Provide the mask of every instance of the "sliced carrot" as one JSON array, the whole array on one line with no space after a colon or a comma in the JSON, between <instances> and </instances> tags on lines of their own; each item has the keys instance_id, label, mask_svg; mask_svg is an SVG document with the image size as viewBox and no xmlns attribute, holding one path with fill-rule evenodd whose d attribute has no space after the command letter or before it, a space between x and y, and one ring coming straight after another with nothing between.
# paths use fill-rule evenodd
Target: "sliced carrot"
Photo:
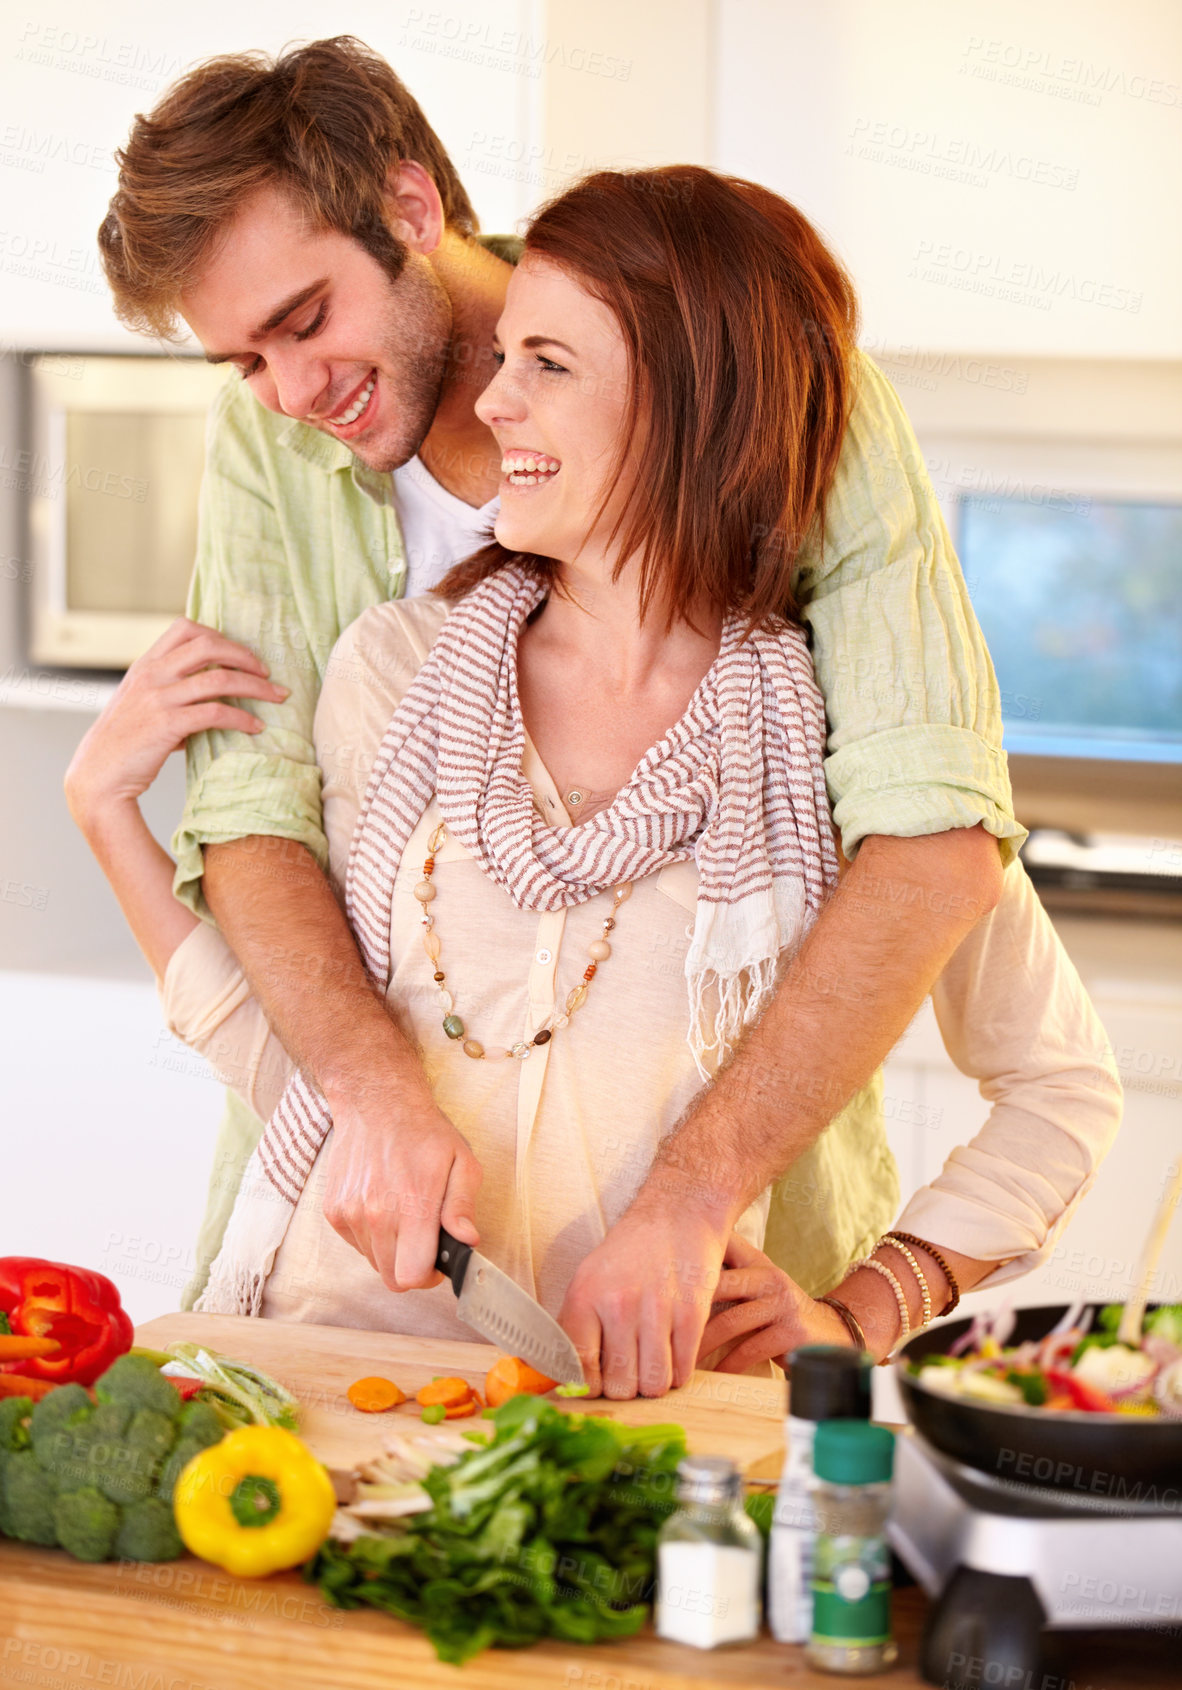
<instances>
[{"instance_id":1,"label":"sliced carrot","mask_svg":"<svg viewBox=\"0 0 1182 1690\"><path fill-rule=\"evenodd\" d=\"M541 1374L516 1357L501 1357L490 1370L486 1378L486 1393L489 1406L495 1408L512 1397L521 1394L542 1395L553 1389L556 1382Z\"/></svg>"},{"instance_id":2,"label":"sliced carrot","mask_svg":"<svg viewBox=\"0 0 1182 1690\"><path fill-rule=\"evenodd\" d=\"M16 1374L0 1373L0 1398L27 1397L36 1401L58 1387L56 1382L21 1376Z\"/></svg>"},{"instance_id":3,"label":"sliced carrot","mask_svg":"<svg viewBox=\"0 0 1182 1690\"><path fill-rule=\"evenodd\" d=\"M467 1381L457 1377L443 1377L432 1381L416 1393L416 1401L423 1407L439 1405L448 1408L465 1403L472 1397L472 1387Z\"/></svg>"},{"instance_id":4,"label":"sliced carrot","mask_svg":"<svg viewBox=\"0 0 1182 1690\"><path fill-rule=\"evenodd\" d=\"M406 1394L393 1382L381 1376L369 1376L358 1380L349 1386L346 1394L350 1402L360 1411L374 1413L387 1411L407 1401Z\"/></svg>"},{"instance_id":5,"label":"sliced carrot","mask_svg":"<svg viewBox=\"0 0 1182 1690\"><path fill-rule=\"evenodd\" d=\"M480 1405L478 1397L474 1394L465 1402L457 1405L446 1407L445 1412L445 1419L463 1418L475 1415L478 1411Z\"/></svg>"},{"instance_id":6,"label":"sliced carrot","mask_svg":"<svg viewBox=\"0 0 1182 1690\"><path fill-rule=\"evenodd\" d=\"M55 1355L62 1347L59 1342L53 1339L22 1334L0 1334L0 1362L5 1363L18 1360Z\"/></svg>"}]
</instances>

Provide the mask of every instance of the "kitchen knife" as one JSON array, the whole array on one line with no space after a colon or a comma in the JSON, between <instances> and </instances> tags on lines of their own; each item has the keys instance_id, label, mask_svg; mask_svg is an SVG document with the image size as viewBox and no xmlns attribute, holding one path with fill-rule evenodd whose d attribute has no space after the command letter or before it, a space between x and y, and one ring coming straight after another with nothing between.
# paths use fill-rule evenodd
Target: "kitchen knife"
<instances>
[{"instance_id":1,"label":"kitchen knife","mask_svg":"<svg viewBox=\"0 0 1182 1690\"><path fill-rule=\"evenodd\" d=\"M561 1383L584 1384L584 1371L576 1348L557 1322L527 1293L491 1261L441 1228L435 1267L449 1279L458 1301L459 1318L497 1346L504 1353L521 1359L542 1374Z\"/></svg>"}]
</instances>

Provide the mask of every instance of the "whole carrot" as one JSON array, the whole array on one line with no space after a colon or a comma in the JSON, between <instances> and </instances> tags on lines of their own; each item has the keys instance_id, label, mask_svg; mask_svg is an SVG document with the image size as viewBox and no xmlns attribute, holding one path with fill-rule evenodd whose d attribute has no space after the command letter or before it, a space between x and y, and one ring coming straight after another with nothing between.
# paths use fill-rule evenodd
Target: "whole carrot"
<instances>
[{"instance_id":1,"label":"whole carrot","mask_svg":"<svg viewBox=\"0 0 1182 1690\"><path fill-rule=\"evenodd\" d=\"M0 1333L0 1362L6 1363L13 1361L55 1355L62 1347L56 1339L20 1334Z\"/></svg>"},{"instance_id":2,"label":"whole carrot","mask_svg":"<svg viewBox=\"0 0 1182 1690\"><path fill-rule=\"evenodd\" d=\"M26 1397L36 1401L58 1387L54 1382L8 1373L0 1373L0 1399Z\"/></svg>"}]
</instances>

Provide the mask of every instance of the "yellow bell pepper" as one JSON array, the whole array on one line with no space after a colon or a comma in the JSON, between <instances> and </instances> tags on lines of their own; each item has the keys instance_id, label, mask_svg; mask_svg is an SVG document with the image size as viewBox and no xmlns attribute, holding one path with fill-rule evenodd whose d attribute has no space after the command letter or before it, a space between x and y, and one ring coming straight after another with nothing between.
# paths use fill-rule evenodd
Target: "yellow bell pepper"
<instances>
[{"instance_id":1,"label":"yellow bell pepper","mask_svg":"<svg viewBox=\"0 0 1182 1690\"><path fill-rule=\"evenodd\" d=\"M309 1558L326 1538L336 1507L335 1493L327 1471L295 1434L277 1427L249 1426L230 1433L220 1443L199 1453L185 1466L175 1485L173 1506L179 1534L189 1551L239 1577L258 1577L299 1564Z\"/></svg>"}]
</instances>

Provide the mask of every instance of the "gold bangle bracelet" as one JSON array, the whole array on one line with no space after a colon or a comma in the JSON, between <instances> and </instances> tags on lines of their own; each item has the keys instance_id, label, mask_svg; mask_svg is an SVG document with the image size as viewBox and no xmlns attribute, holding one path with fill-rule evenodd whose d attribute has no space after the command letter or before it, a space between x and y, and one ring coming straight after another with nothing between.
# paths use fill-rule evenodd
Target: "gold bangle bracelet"
<instances>
[{"instance_id":1,"label":"gold bangle bracelet","mask_svg":"<svg viewBox=\"0 0 1182 1690\"><path fill-rule=\"evenodd\" d=\"M847 1305L831 1295L825 1295L816 1299L817 1302L833 1309L838 1313L854 1341L857 1348L869 1354L869 1348L864 1333L856 1317Z\"/></svg>"}]
</instances>

